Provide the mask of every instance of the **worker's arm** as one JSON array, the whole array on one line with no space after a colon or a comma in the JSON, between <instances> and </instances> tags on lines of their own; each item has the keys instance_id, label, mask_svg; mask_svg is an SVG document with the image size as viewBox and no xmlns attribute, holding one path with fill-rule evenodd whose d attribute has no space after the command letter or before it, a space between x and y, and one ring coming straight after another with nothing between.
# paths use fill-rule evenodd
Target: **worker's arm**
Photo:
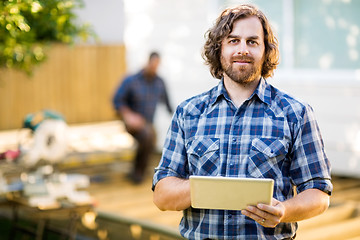
<instances>
[{"instance_id":1,"label":"worker's arm","mask_svg":"<svg viewBox=\"0 0 360 240\"><path fill-rule=\"evenodd\" d=\"M141 129L146 125L146 121L144 117L140 114L132 110L129 106L129 101L131 102L133 92L132 86L133 76L129 76L123 80L121 84L116 91L114 96L112 100L114 109L116 110L116 112L121 118L124 122L126 126L128 131L135 132Z\"/></svg>"},{"instance_id":2,"label":"worker's arm","mask_svg":"<svg viewBox=\"0 0 360 240\"><path fill-rule=\"evenodd\" d=\"M266 227L274 227L282 222L295 222L307 219L313 217L322 213L328 208L329 204L329 195L321 190L315 189L307 189L294 197L282 203L274 198L271 205L259 204L256 206L250 206L241 212L247 216L253 219L261 224ZM264 219L266 221L261 221Z\"/></svg>"},{"instance_id":3,"label":"worker's arm","mask_svg":"<svg viewBox=\"0 0 360 240\"><path fill-rule=\"evenodd\" d=\"M175 177L167 177L162 179L157 183L155 187L153 196L153 200L155 204L159 209L163 211L168 210L173 210L177 211L184 210L190 207L191 203L190 192L190 183L188 179L183 179Z\"/></svg>"}]
</instances>

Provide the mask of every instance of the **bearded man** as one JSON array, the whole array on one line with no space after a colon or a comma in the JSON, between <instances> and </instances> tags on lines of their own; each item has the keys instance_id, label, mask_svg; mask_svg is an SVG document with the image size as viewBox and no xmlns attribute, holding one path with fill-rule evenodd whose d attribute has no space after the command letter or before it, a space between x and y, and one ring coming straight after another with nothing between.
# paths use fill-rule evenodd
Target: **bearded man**
<instances>
[{"instance_id":1,"label":"bearded man","mask_svg":"<svg viewBox=\"0 0 360 240\"><path fill-rule=\"evenodd\" d=\"M267 78L273 75L273 71L278 64L279 53L277 41L266 17L262 12L252 5L242 5L223 11L212 28L208 32L203 54L213 76L220 79L219 84L209 91L186 100L178 106L171 123L164 147L162 157L153 177L154 203L162 210L183 210L183 216L180 226L180 232L186 239L295 239L297 222L320 214L328 208L330 195L332 190L329 161L325 153L322 138L312 109L309 105L290 96L269 84ZM259 204L240 210L199 209L191 207L191 195L189 179L191 175L204 176L247 178L269 178L274 180L273 198L270 204Z\"/></svg>"}]
</instances>

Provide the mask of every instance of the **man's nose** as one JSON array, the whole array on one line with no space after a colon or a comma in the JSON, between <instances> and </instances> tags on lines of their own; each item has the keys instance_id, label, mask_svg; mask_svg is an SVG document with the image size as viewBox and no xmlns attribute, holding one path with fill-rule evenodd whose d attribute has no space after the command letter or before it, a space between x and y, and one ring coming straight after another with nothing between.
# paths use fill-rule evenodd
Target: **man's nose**
<instances>
[{"instance_id":1,"label":"man's nose","mask_svg":"<svg viewBox=\"0 0 360 240\"><path fill-rule=\"evenodd\" d=\"M245 55L244 56L249 54L248 47L246 43L247 42L240 42L240 44L238 44L237 54L241 55Z\"/></svg>"}]
</instances>

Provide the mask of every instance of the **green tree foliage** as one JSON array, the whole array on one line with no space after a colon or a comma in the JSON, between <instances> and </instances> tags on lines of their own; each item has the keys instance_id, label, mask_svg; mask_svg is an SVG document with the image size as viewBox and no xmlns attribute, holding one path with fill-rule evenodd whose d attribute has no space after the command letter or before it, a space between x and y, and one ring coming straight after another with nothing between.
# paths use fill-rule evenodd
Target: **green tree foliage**
<instances>
[{"instance_id":1,"label":"green tree foliage","mask_svg":"<svg viewBox=\"0 0 360 240\"><path fill-rule=\"evenodd\" d=\"M81 25L77 22L77 18L74 13L74 9L83 7L83 2L80 0L0 0L0 68L12 68L24 71L30 75L35 65L45 60L46 56L46 47L51 43L62 43L71 44L79 38L85 40L90 36L94 36L89 25Z\"/></svg>"}]
</instances>

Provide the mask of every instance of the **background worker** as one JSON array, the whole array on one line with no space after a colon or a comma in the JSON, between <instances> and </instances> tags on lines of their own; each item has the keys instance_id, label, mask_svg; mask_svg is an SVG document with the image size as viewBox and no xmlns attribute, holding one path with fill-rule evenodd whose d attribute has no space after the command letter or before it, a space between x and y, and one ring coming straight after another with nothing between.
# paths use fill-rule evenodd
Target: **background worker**
<instances>
[{"instance_id":1,"label":"background worker","mask_svg":"<svg viewBox=\"0 0 360 240\"><path fill-rule=\"evenodd\" d=\"M160 62L160 55L156 52L152 52L145 67L137 73L126 77L117 89L113 98L113 106L117 114L123 121L126 127L126 130L137 140L138 144L133 170L129 175L129 178L135 183L141 183L144 178L150 155L154 149L156 138L155 131L153 125L154 116L157 104L162 101L166 104L168 112L172 113L173 111L171 107L166 89L165 84L162 78L158 76L157 72Z\"/></svg>"}]
</instances>

